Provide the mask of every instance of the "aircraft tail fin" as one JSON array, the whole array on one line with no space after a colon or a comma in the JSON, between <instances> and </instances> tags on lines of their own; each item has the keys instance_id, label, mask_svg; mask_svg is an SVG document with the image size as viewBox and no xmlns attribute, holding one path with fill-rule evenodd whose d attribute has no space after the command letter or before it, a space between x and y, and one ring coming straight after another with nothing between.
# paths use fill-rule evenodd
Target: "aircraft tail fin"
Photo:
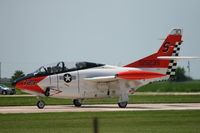
<instances>
[{"instance_id":1,"label":"aircraft tail fin","mask_svg":"<svg viewBox=\"0 0 200 133\"><path fill-rule=\"evenodd\" d=\"M177 64L176 60L172 59L170 60L166 60L160 59L157 57L166 56L177 56L179 55L180 47L183 41L182 40L182 30L180 29L173 29L171 32L164 41L163 43L157 52L153 54L143 58L139 60L129 64L123 67L133 67L140 68L144 70L149 70L151 71L158 72L171 76L171 77L175 75L175 72Z\"/></svg>"}]
</instances>

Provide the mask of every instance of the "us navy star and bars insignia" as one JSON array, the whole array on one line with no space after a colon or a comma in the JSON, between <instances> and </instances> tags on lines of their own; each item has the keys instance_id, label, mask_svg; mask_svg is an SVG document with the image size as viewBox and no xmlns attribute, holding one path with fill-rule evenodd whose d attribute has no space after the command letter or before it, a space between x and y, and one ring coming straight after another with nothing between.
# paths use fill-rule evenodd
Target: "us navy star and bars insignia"
<instances>
[{"instance_id":1,"label":"us navy star and bars insignia","mask_svg":"<svg viewBox=\"0 0 200 133\"><path fill-rule=\"evenodd\" d=\"M73 80L76 80L76 76L72 76L71 74L67 73L62 76L59 76L60 81L61 80L63 80L67 83L69 83ZM68 86L68 85L67 84L67 86Z\"/></svg>"}]
</instances>

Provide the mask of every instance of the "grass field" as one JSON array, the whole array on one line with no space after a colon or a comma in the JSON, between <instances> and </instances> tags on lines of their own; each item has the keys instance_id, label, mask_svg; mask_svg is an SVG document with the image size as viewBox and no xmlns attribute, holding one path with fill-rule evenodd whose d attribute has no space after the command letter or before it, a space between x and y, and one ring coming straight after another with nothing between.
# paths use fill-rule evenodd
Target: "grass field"
<instances>
[{"instance_id":1,"label":"grass field","mask_svg":"<svg viewBox=\"0 0 200 133\"><path fill-rule=\"evenodd\" d=\"M133 95L129 96L129 103L199 103L200 101L200 95ZM31 105L35 105L37 101L38 100L34 97L0 97L0 106L12 106ZM116 103L118 102L118 98L105 98L103 99L96 99L84 100L84 103L82 104L103 104ZM62 99L48 98L44 98L44 100L48 105L67 104L72 104L72 100L68 99Z\"/></svg>"},{"instance_id":2,"label":"grass field","mask_svg":"<svg viewBox=\"0 0 200 133\"><path fill-rule=\"evenodd\" d=\"M8 133L12 132L17 133L92 133L93 131L92 121L93 117L97 117L99 121L99 133L134 133L132 132L141 133L199 133L200 129L200 111L138 111L138 112L135 111L131 112L95 112L73 113L55 113L33 114L0 114L0 122L1 120L0 128L0 132L4 133Z\"/></svg>"},{"instance_id":3,"label":"grass field","mask_svg":"<svg viewBox=\"0 0 200 133\"><path fill-rule=\"evenodd\" d=\"M200 80L192 80L194 81L178 82L172 82L168 81L162 82L158 82L152 83L142 87L137 90L139 92L200 92Z\"/></svg>"},{"instance_id":4,"label":"grass field","mask_svg":"<svg viewBox=\"0 0 200 133\"><path fill-rule=\"evenodd\" d=\"M108 112L89 112L75 113L71 112L65 113L53 113L31 114L0 114L0 133L8 133L12 132L17 133L72 133L93 133L93 124L92 122L94 117L97 117L99 121L99 133L128 133L132 132L143 133L200 133L200 111L184 111L150 111ZM200 103L200 95L130 95L129 98L129 103ZM140 92L195 92L200 91L200 81L191 81L189 82L181 82L177 83L171 82L159 82L147 85L137 90ZM38 100L34 97L0 97L0 106L7 106L30 105L35 105ZM108 99L101 99L85 100L84 103L88 104L117 103L119 98L114 98ZM72 104L72 101L68 99L63 99L45 98L44 100L47 104L51 105L62 104ZM18 90L16 94L26 94Z\"/></svg>"}]
</instances>

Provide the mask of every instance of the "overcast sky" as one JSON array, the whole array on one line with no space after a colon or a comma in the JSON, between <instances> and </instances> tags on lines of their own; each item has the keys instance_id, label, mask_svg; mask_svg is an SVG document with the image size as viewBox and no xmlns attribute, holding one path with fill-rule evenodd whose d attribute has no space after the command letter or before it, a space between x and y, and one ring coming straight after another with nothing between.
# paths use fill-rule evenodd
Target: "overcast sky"
<instances>
[{"instance_id":1,"label":"overcast sky","mask_svg":"<svg viewBox=\"0 0 200 133\"><path fill-rule=\"evenodd\" d=\"M2 62L2 77L9 77L13 74L15 70L22 70L26 73L32 72L42 65L62 61L89 61L114 65L125 65L145 56L149 55L157 51L163 40L173 28L181 28L184 30L183 35L184 42L181 49L180 55L185 56L200 56L200 0L97 0L12 0L0 0L0 62ZM193 78L200 79L200 60L190 60L191 72L190 74ZM187 60L181 61L178 65L187 68Z\"/></svg>"}]
</instances>

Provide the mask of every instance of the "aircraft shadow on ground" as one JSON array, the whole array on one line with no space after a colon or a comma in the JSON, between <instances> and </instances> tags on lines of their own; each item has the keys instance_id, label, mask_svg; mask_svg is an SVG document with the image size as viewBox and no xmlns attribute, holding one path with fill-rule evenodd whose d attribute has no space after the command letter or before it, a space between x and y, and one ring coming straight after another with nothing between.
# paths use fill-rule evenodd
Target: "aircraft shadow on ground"
<instances>
[{"instance_id":1,"label":"aircraft shadow on ground","mask_svg":"<svg viewBox=\"0 0 200 133\"><path fill-rule=\"evenodd\" d=\"M103 108L112 109L154 109L151 107L140 107L136 106L132 107L120 108L117 106L94 106L96 105L92 106L94 105L86 106L88 105L84 105L81 107L79 108L95 108L102 109L100 108L105 109Z\"/></svg>"}]
</instances>

